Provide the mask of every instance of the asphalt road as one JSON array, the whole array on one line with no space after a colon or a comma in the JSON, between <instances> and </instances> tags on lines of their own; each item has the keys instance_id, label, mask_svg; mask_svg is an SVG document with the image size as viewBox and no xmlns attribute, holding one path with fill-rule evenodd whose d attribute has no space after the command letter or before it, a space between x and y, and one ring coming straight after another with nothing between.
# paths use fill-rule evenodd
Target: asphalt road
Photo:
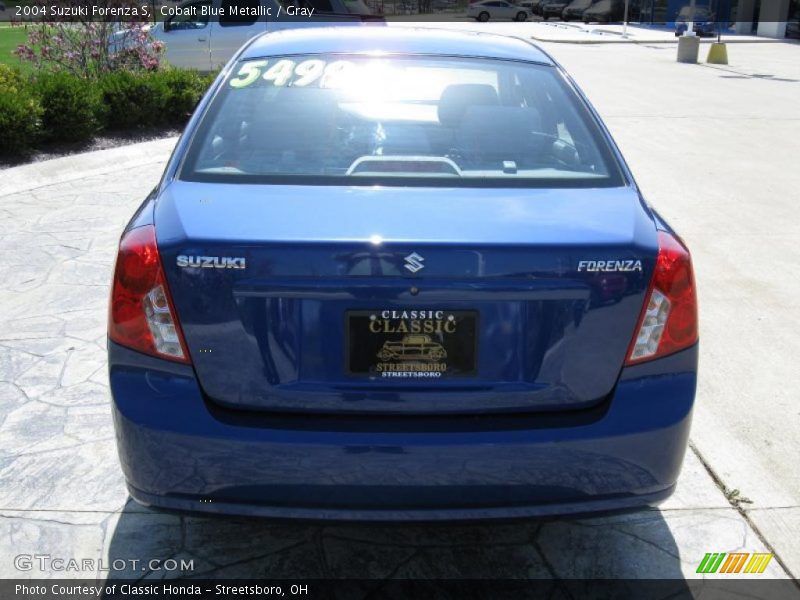
<instances>
[{"instance_id":1,"label":"asphalt road","mask_svg":"<svg viewBox=\"0 0 800 600\"><path fill-rule=\"evenodd\" d=\"M800 574L800 471L796 464L800 442L799 298L797 192L800 182L800 46L795 44L740 44L730 49L732 67L675 64L675 45L549 45L545 46L568 68L602 114L629 161L647 197L686 239L694 252L701 303L701 369L697 408L689 451L676 494L660 508L625 515L501 524L415 526L306 525L184 517L155 513L128 500L118 466L110 418L104 354L107 289L117 238L128 217L157 179L174 140L159 141L9 169L0 173L0 278L4 282L0 296L0 577L110 576L96 567L89 573L17 570L12 557L23 554L114 560L176 557L195 561L186 574L198 576L341 577L595 577L692 578L705 552L775 552L764 578ZM175 572L153 571L129 564L114 576L171 577ZM493 27L500 31L527 32L525 24Z\"/></svg>"}]
</instances>

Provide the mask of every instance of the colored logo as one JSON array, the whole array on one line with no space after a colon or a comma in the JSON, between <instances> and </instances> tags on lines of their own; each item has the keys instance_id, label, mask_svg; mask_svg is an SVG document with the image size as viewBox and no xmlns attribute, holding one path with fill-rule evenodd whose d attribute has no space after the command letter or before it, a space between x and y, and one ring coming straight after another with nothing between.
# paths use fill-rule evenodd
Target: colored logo
<instances>
[{"instance_id":1,"label":"colored logo","mask_svg":"<svg viewBox=\"0 0 800 600\"><path fill-rule=\"evenodd\" d=\"M706 553L696 571L697 573L710 574L719 573L724 574L747 573L758 574L763 573L771 560L773 555L769 553Z\"/></svg>"}]
</instances>

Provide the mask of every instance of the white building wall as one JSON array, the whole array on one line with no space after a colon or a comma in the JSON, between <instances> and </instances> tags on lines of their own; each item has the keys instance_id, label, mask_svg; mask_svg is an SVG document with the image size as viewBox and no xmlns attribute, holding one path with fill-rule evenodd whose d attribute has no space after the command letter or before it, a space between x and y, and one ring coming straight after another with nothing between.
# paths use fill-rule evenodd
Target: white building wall
<instances>
[{"instance_id":1,"label":"white building wall","mask_svg":"<svg viewBox=\"0 0 800 600\"><path fill-rule=\"evenodd\" d=\"M790 0L762 0L757 34L761 36L781 39L785 37Z\"/></svg>"}]
</instances>

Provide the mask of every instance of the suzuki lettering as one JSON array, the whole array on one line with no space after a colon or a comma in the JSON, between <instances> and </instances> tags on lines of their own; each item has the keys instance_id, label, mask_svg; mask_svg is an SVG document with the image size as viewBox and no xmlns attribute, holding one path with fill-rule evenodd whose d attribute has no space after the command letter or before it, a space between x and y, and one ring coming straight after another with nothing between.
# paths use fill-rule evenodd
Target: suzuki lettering
<instances>
[{"instance_id":1,"label":"suzuki lettering","mask_svg":"<svg viewBox=\"0 0 800 600\"><path fill-rule=\"evenodd\" d=\"M204 256L194 256L178 255L176 259L177 266L183 268L206 268L229 269L246 269L246 264L245 258L241 257L234 258L230 257Z\"/></svg>"}]
</instances>

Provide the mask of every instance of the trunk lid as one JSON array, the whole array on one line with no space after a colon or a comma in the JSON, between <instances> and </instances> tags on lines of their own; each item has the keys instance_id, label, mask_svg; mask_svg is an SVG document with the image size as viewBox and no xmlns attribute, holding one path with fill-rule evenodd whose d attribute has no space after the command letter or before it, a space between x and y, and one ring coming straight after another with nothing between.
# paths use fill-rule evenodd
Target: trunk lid
<instances>
[{"instance_id":1,"label":"trunk lid","mask_svg":"<svg viewBox=\"0 0 800 600\"><path fill-rule=\"evenodd\" d=\"M599 402L613 390L640 312L657 253L656 231L652 217L633 189L459 189L225 185L173 182L157 201L155 221L159 247L172 295L200 384L211 401L232 407L262 410L383 413L455 413L577 409ZM374 369L401 372L440 368L449 364L438 376L386 376ZM456 328L459 333L448 335L442 328Z\"/></svg>"}]
</instances>

